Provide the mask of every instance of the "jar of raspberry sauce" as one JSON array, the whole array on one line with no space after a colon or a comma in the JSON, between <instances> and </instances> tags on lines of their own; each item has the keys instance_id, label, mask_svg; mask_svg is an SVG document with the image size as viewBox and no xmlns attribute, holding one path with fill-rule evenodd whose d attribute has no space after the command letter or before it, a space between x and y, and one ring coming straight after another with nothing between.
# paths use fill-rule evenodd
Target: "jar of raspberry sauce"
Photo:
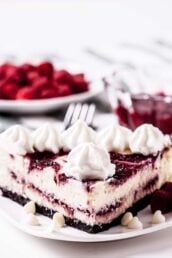
<instances>
[{"instance_id":1,"label":"jar of raspberry sauce","mask_svg":"<svg viewBox=\"0 0 172 258\"><path fill-rule=\"evenodd\" d=\"M133 89L130 79L130 85L125 81L122 80L122 74L119 81L119 75L116 81L115 79L116 73L113 76L113 80L109 80L106 78L103 79L108 95L111 106L113 111L118 118L120 124L129 128L133 130L142 124L146 123L150 123L159 128L163 133L168 134L172 134L172 94L169 94L169 83L168 85L168 89L160 83L161 87L158 87L158 84L156 83L152 86L151 84L146 86L142 83L138 82L138 87L136 87L137 81L134 82ZM147 79L144 83L148 83ZM171 93L172 91L172 83L171 85ZM156 82L158 81L156 77ZM152 83L152 77L151 80Z\"/></svg>"}]
</instances>

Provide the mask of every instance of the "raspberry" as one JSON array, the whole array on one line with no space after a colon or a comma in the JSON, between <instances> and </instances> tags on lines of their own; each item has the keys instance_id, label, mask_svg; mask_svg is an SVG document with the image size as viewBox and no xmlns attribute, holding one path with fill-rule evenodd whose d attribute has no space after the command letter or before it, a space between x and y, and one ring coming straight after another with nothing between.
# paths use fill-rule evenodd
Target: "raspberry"
<instances>
[{"instance_id":1,"label":"raspberry","mask_svg":"<svg viewBox=\"0 0 172 258\"><path fill-rule=\"evenodd\" d=\"M40 75L47 76L45 77L51 78L53 74L54 69L52 64L49 62L45 62L41 63L41 64L37 66L37 69Z\"/></svg>"},{"instance_id":2,"label":"raspberry","mask_svg":"<svg viewBox=\"0 0 172 258\"><path fill-rule=\"evenodd\" d=\"M163 185L162 189L170 195L171 201L172 199L172 182L167 182Z\"/></svg>"},{"instance_id":3,"label":"raspberry","mask_svg":"<svg viewBox=\"0 0 172 258\"><path fill-rule=\"evenodd\" d=\"M155 94L157 96L165 97L166 95L164 91L160 91Z\"/></svg>"},{"instance_id":4,"label":"raspberry","mask_svg":"<svg viewBox=\"0 0 172 258\"><path fill-rule=\"evenodd\" d=\"M7 80L9 81L7 82L15 82L20 84L20 82L21 82L25 79L25 75L23 71L20 68L20 67L15 66L11 64L5 64L1 66L0 69L1 78L3 78Z\"/></svg>"},{"instance_id":5,"label":"raspberry","mask_svg":"<svg viewBox=\"0 0 172 258\"><path fill-rule=\"evenodd\" d=\"M88 90L88 84L85 80L83 73L74 75L65 70L54 71L53 65L49 62L43 62L36 66L28 63L25 63L19 66L16 66L10 63L5 63L0 66L0 98L9 99L26 99L45 98L49 98L61 96L68 96L72 94L82 92Z\"/></svg>"},{"instance_id":6,"label":"raspberry","mask_svg":"<svg viewBox=\"0 0 172 258\"><path fill-rule=\"evenodd\" d=\"M33 71L36 69L34 66L28 63L25 63L21 65L20 68L20 69L26 73Z\"/></svg>"},{"instance_id":7,"label":"raspberry","mask_svg":"<svg viewBox=\"0 0 172 258\"><path fill-rule=\"evenodd\" d=\"M158 190L152 195L151 202L151 209L153 213L157 210L161 210L162 213L166 213L170 211L170 197L169 195L166 191L162 190Z\"/></svg>"},{"instance_id":8,"label":"raspberry","mask_svg":"<svg viewBox=\"0 0 172 258\"><path fill-rule=\"evenodd\" d=\"M16 99L16 95L18 90L18 86L14 83L10 83L10 82L8 83L3 83L5 84L1 85L0 90L2 95L4 99Z\"/></svg>"},{"instance_id":9,"label":"raspberry","mask_svg":"<svg viewBox=\"0 0 172 258\"><path fill-rule=\"evenodd\" d=\"M88 83L86 82L81 82L79 83L75 83L73 86L74 92L79 93L83 92L88 91Z\"/></svg>"},{"instance_id":10,"label":"raspberry","mask_svg":"<svg viewBox=\"0 0 172 258\"><path fill-rule=\"evenodd\" d=\"M58 96L68 96L73 94L71 87L67 84L59 84L58 89Z\"/></svg>"},{"instance_id":11,"label":"raspberry","mask_svg":"<svg viewBox=\"0 0 172 258\"><path fill-rule=\"evenodd\" d=\"M82 82L84 81L85 83L85 75L82 73L77 74L73 75L73 78L75 82L79 81L79 82L83 81Z\"/></svg>"},{"instance_id":12,"label":"raspberry","mask_svg":"<svg viewBox=\"0 0 172 258\"><path fill-rule=\"evenodd\" d=\"M12 70L15 69L16 69L16 67L10 63L4 63L4 64L0 66L0 70L2 74L3 73L5 75L7 75L10 70L11 72L11 68Z\"/></svg>"},{"instance_id":13,"label":"raspberry","mask_svg":"<svg viewBox=\"0 0 172 258\"><path fill-rule=\"evenodd\" d=\"M2 91L0 91L0 99L5 99L5 97Z\"/></svg>"},{"instance_id":14,"label":"raspberry","mask_svg":"<svg viewBox=\"0 0 172 258\"><path fill-rule=\"evenodd\" d=\"M56 71L54 74L54 80L59 83L66 83L70 84L73 83L73 77L68 71L64 70L58 70L60 71Z\"/></svg>"},{"instance_id":15,"label":"raspberry","mask_svg":"<svg viewBox=\"0 0 172 258\"><path fill-rule=\"evenodd\" d=\"M50 88L48 87L52 84L51 83L46 77L40 77L36 79L35 80L32 85L32 86L38 93L42 90L48 88Z\"/></svg>"},{"instance_id":16,"label":"raspberry","mask_svg":"<svg viewBox=\"0 0 172 258\"><path fill-rule=\"evenodd\" d=\"M15 66L11 64L5 64L2 66L1 67L4 71L6 78L10 77L17 73L18 68Z\"/></svg>"},{"instance_id":17,"label":"raspberry","mask_svg":"<svg viewBox=\"0 0 172 258\"><path fill-rule=\"evenodd\" d=\"M84 92L88 90L88 83L85 79L83 74L76 74L78 75L74 75L73 78L74 83L73 84L73 88L76 93Z\"/></svg>"},{"instance_id":18,"label":"raspberry","mask_svg":"<svg viewBox=\"0 0 172 258\"><path fill-rule=\"evenodd\" d=\"M44 98L51 98L59 96L58 95L58 94L57 90L53 88L48 88L50 89L43 89L40 94L40 98L46 99Z\"/></svg>"},{"instance_id":19,"label":"raspberry","mask_svg":"<svg viewBox=\"0 0 172 258\"><path fill-rule=\"evenodd\" d=\"M0 66L0 78L1 80L5 78L5 73L3 69L2 70L2 66Z\"/></svg>"},{"instance_id":20,"label":"raspberry","mask_svg":"<svg viewBox=\"0 0 172 258\"><path fill-rule=\"evenodd\" d=\"M16 99L21 100L26 100L33 99L35 98L35 94L34 90L30 87L25 87L21 89L20 89L17 94Z\"/></svg>"},{"instance_id":21,"label":"raspberry","mask_svg":"<svg viewBox=\"0 0 172 258\"><path fill-rule=\"evenodd\" d=\"M28 72L27 73L27 80L31 83L35 81L36 79L40 78L40 76L37 71L30 71Z\"/></svg>"}]
</instances>

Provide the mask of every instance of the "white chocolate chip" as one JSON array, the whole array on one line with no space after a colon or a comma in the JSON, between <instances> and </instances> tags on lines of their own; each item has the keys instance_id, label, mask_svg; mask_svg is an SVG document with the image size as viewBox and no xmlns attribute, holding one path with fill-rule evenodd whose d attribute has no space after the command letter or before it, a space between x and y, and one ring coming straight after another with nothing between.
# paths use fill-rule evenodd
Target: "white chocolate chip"
<instances>
[{"instance_id":1,"label":"white chocolate chip","mask_svg":"<svg viewBox=\"0 0 172 258\"><path fill-rule=\"evenodd\" d=\"M36 202L30 201L26 204L25 203L24 209L26 213L30 213L35 214L36 210L35 203Z\"/></svg>"},{"instance_id":2,"label":"white chocolate chip","mask_svg":"<svg viewBox=\"0 0 172 258\"><path fill-rule=\"evenodd\" d=\"M40 225L39 221L36 215L35 215L31 213L29 213L28 215L27 213L25 220L24 218L24 223L27 224L34 226L36 226Z\"/></svg>"},{"instance_id":3,"label":"white chocolate chip","mask_svg":"<svg viewBox=\"0 0 172 258\"><path fill-rule=\"evenodd\" d=\"M128 224L128 228L131 229L142 229L143 227L142 223L141 222L138 218L137 216L133 217L132 219Z\"/></svg>"},{"instance_id":4,"label":"white chocolate chip","mask_svg":"<svg viewBox=\"0 0 172 258\"><path fill-rule=\"evenodd\" d=\"M65 221L64 216L60 213L56 212L53 216L53 226L56 228L60 228L65 226Z\"/></svg>"},{"instance_id":5,"label":"white chocolate chip","mask_svg":"<svg viewBox=\"0 0 172 258\"><path fill-rule=\"evenodd\" d=\"M128 212L124 214L121 220L121 225L123 226L127 226L129 223L133 218L133 216L131 212Z\"/></svg>"},{"instance_id":6,"label":"white chocolate chip","mask_svg":"<svg viewBox=\"0 0 172 258\"><path fill-rule=\"evenodd\" d=\"M157 224L164 223L166 219L165 217L160 210L159 210L155 211L155 212L152 217L152 224Z\"/></svg>"}]
</instances>

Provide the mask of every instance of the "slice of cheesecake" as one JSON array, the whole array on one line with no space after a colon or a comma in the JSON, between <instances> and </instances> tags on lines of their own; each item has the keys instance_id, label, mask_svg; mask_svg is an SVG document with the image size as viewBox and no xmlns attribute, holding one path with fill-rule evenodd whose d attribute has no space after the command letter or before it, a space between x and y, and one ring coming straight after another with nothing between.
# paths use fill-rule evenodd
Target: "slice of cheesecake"
<instances>
[{"instance_id":1,"label":"slice of cheesecake","mask_svg":"<svg viewBox=\"0 0 172 258\"><path fill-rule=\"evenodd\" d=\"M139 128L133 133L128 131L124 128L111 128L97 134L80 121L61 135L54 126L46 125L40 128L35 132L31 134L27 129L19 126L11 127L0 136L0 188L4 195L22 204L32 200L36 203L37 211L45 215L52 217L55 212L61 212L65 217L66 224L91 233L99 232L104 230L119 222L121 215L134 205L138 208L142 200L149 197L155 190L159 188L168 180L171 171L172 155L172 151L170 143L162 133L158 129L148 125Z\"/></svg>"}]
</instances>

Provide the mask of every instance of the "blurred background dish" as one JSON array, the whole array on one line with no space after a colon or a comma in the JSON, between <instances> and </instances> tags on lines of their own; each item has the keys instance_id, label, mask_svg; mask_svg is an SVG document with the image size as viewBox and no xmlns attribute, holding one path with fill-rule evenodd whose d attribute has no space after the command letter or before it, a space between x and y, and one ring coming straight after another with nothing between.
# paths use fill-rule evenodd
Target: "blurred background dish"
<instances>
[{"instance_id":1,"label":"blurred background dish","mask_svg":"<svg viewBox=\"0 0 172 258\"><path fill-rule=\"evenodd\" d=\"M83 68L75 63L67 62L39 61L39 63L34 61L22 61L15 62L5 62L1 64L0 69L0 109L2 112L15 113L23 113L35 114L52 111L64 106L72 102L80 102L91 98L102 92L103 88L103 82L90 72L89 69Z\"/></svg>"},{"instance_id":2,"label":"blurred background dish","mask_svg":"<svg viewBox=\"0 0 172 258\"><path fill-rule=\"evenodd\" d=\"M43 99L59 97L64 97L81 93L89 91L89 82L84 73L73 73L67 70L63 69L59 69L54 67L53 62L47 61L43 61L38 64L29 63L25 63L18 65L11 63L5 63L0 66L0 98L7 100L26 100Z\"/></svg>"}]
</instances>

